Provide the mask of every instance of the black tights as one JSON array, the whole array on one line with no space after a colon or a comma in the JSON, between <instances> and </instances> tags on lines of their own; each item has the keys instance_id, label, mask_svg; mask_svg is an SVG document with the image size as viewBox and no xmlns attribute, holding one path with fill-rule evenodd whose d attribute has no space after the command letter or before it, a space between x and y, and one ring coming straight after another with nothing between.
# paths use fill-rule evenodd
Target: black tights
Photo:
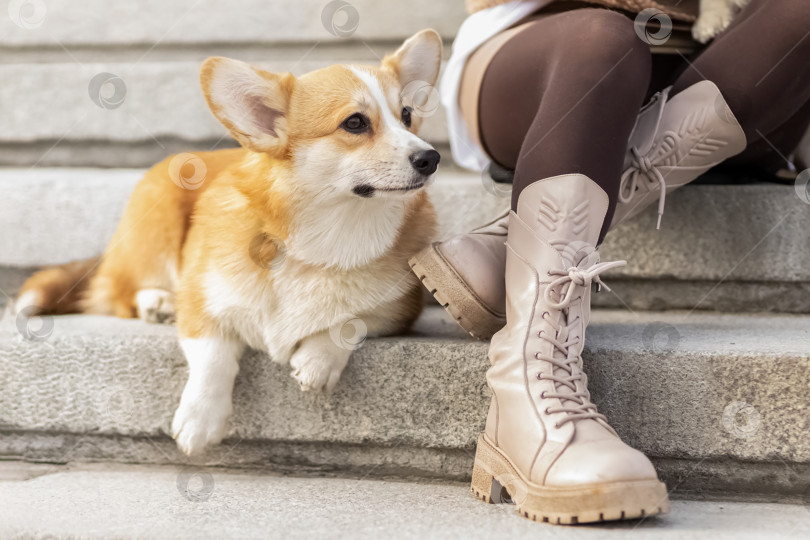
<instances>
[{"instance_id":1,"label":"black tights","mask_svg":"<svg viewBox=\"0 0 810 540\"><path fill-rule=\"evenodd\" d=\"M626 145L638 111L649 93L674 83L673 94L705 78L717 84L744 129L751 151L782 143L786 154L794 149L810 118L810 3L803 0L754 0L733 23L694 59L680 58L652 83L652 57L648 45L637 36L632 19L620 13L600 8L588 8L543 15L503 45L488 67L480 87L479 118L480 137L489 155L500 165L515 170L512 200L513 209L522 189L539 179L562 174L581 173L596 181L609 195L610 204L599 241L604 238L615 208Z\"/></svg>"}]
</instances>

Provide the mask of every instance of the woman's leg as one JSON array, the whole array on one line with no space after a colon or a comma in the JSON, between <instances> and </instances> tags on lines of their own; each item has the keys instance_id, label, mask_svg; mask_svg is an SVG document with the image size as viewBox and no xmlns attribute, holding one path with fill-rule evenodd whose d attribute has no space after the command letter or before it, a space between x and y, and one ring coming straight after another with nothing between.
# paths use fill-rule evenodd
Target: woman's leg
<instances>
[{"instance_id":1,"label":"woman's leg","mask_svg":"<svg viewBox=\"0 0 810 540\"><path fill-rule=\"evenodd\" d=\"M727 30L720 34L686 69L675 82L673 90L675 94L704 79L708 79L717 85L744 131L749 145L787 123L810 99L810 2L793 0L752 0Z\"/></svg>"},{"instance_id":2,"label":"woman's leg","mask_svg":"<svg viewBox=\"0 0 810 540\"><path fill-rule=\"evenodd\" d=\"M490 61L481 84L477 72L467 83L477 85L479 138L495 161L513 170L517 167L513 188L512 209L517 210L518 197L525 187L538 180L564 174L582 173L598 184L597 190L608 194L607 215L613 214L627 140L649 83L651 57L648 46L636 36L632 19L612 11L586 8L568 12L549 14L524 25L501 46ZM434 244L411 260L413 270L462 327L477 337L487 339L505 324L505 291L504 272L508 215L469 234L457 236ZM599 236L587 241L592 245L601 241L610 219L595 213L589 217ZM577 190L575 180L564 179L568 191L576 198L587 194Z\"/></svg>"},{"instance_id":3,"label":"woman's leg","mask_svg":"<svg viewBox=\"0 0 810 540\"><path fill-rule=\"evenodd\" d=\"M649 84L651 60L650 47L636 36L632 20L622 14L602 9L580 9L544 16L502 46L491 62L484 77L480 92L479 119L481 138L490 156L501 165L515 169L512 200L514 210L522 189L540 179L562 174L581 173L595 181L608 195L610 203L599 241L604 237L615 205L627 141Z\"/></svg>"},{"instance_id":4,"label":"woman's leg","mask_svg":"<svg viewBox=\"0 0 810 540\"><path fill-rule=\"evenodd\" d=\"M763 133L762 137L748 145L742 153L727 160L724 164L732 167L753 166L763 171L773 173L780 169L785 169L787 165L786 160L796 149L810 124L810 101L809 101L787 121L774 131Z\"/></svg>"}]
</instances>

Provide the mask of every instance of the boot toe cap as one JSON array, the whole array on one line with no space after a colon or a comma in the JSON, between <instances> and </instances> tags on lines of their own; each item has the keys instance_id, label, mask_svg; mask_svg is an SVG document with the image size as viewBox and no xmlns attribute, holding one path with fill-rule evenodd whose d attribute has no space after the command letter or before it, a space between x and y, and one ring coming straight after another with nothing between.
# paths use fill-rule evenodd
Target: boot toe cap
<instances>
[{"instance_id":1,"label":"boot toe cap","mask_svg":"<svg viewBox=\"0 0 810 540\"><path fill-rule=\"evenodd\" d=\"M613 440L594 441L572 445L565 449L549 470L545 479L545 484L551 486L572 486L584 484L657 480L657 474L650 460L642 453L617 439Z\"/></svg>"}]
</instances>

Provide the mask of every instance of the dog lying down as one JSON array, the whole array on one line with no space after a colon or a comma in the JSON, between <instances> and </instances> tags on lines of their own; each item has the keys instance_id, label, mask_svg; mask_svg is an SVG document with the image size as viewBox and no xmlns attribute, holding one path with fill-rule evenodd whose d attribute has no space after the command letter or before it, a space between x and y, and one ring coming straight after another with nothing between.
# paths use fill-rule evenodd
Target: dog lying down
<instances>
[{"instance_id":1,"label":"dog lying down","mask_svg":"<svg viewBox=\"0 0 810 540\"><path fill-rule=\"evenodd\" d=\"M412 37L377 67L335 65L300 76L267 72L238 61L219 57L206 59L201 68L201 87L211 110L243 148L172 156L150 169L134 189L117 230L102 258L45 269L31 277L23 286L15 310L33 314L93 313L158 322L177 321L180 344L189 365L189 375L171 430L180 449L190 456L223 439L232 410L232 391L239 360L246 346L266 351L273 361L292 365L292 375L304 390L333 389L355 346L344 337L346 323L369 337L404 332L422 310L422 290L406 261L431 242L436 226L436 215L424 188L434 175L441 156L416 134L422 121L417 109L439 75L442 44L437 32L425 29Z\"/></svg>"}]
</instances>

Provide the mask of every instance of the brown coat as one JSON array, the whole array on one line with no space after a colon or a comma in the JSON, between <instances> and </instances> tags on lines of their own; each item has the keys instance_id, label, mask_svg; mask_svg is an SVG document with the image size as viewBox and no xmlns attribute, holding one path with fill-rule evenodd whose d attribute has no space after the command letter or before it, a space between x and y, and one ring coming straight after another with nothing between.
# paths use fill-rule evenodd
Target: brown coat
<instances>
[{"instance_id":1,"label":"brown coat","mask_svg":"<svg viewBox=\"0 0 810 540\"><path fill-rule=\"evenodd\" d=\"M699 0L617 0L575 0L603 6L637 13L648 8L660 9L674 19L689 22L694 21L698 14ZM474 13L483 9L506 3L511 0L466 0L466 8L470 14Z\"/></svg>"}]
</instances>

